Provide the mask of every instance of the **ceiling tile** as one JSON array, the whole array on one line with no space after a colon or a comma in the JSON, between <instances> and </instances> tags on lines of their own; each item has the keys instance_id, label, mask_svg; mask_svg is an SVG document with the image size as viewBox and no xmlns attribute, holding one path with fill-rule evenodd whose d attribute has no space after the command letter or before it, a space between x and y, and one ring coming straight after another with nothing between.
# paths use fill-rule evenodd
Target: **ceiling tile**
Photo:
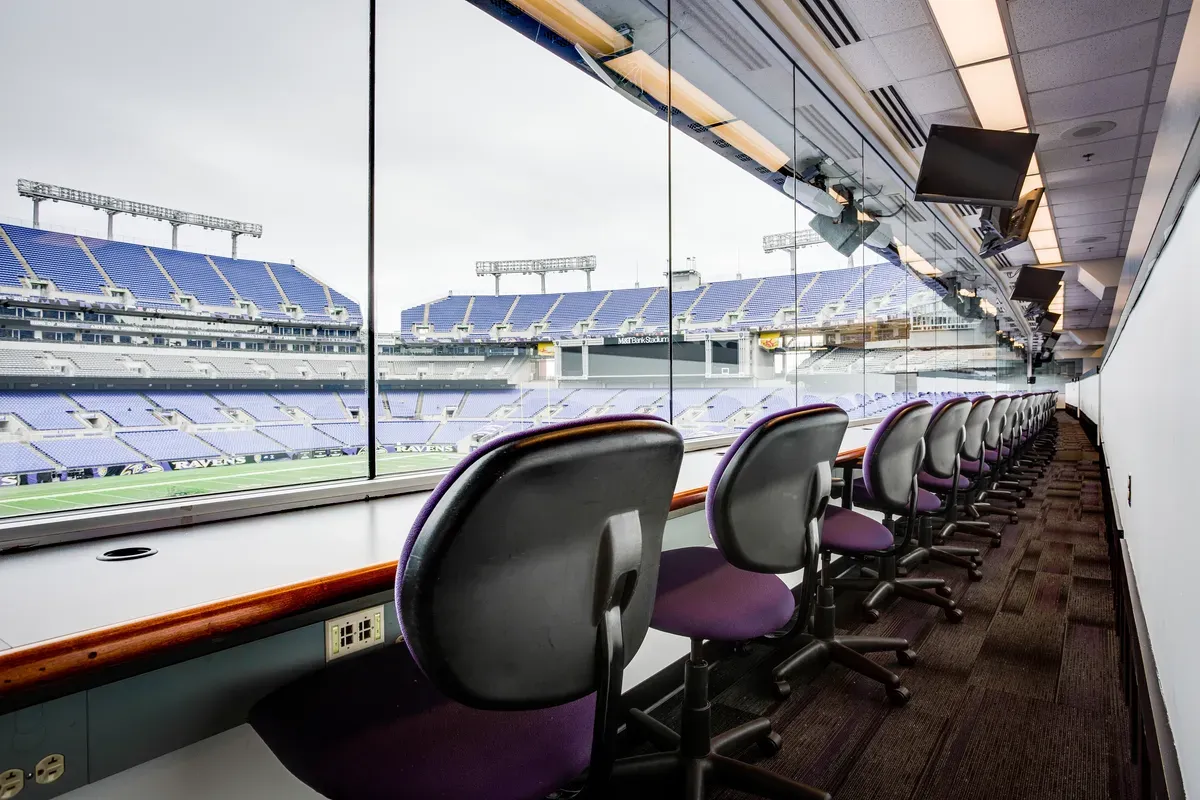
<instances>
[{"instance_id":1,"label":"ceiling tile","mask_svg":"<svg viewBox=\"0 0 1200 800\"><path fill-rule=\"evenodd\" d=\"M959 85L955 72L949 69L948 71L933 75L900 82L900 88L911 109L918 114L923 114L963 107L967 102Z\"/></svg>"},{"instance_id":2,"label":"ceiling tile","mask_svg":"<svg viewBox=\"0 0 1200 800\"><path fill-rule=\"evenodd\" d=\"M1167 17L1163 29L1157 61L1159 65L1171 63L1177 59L1188 17L1187 12Z\"/></svg>"},{"instance_id":3,"label":"ceiling tile","mask_svg":"<svg viewBox=\"0 0 1200 800\"><path fill-rule=\"evenodd\" d=\"M1082 144L1046 151L1039 154L1039 163L1043 173L1072 168L1109 163L1135 158L1139 140L1137 136Z\"/></svg>"},{"instance_id":4,"label":"ceiling tile","mask_svg":"<svg viewBox=\"0 0 1200 800\"><path fill-rule=\"evenodd\" d=\"M1165 104L1161 102L1149 104L1146 108L1146 118L1143 129L1147 132L1154 132L1158 130Z\"/></svg>"},{"instance_id":5,"label":"ceiling tile","mask_svg":"<svg viewBox=\"0 0 1200 800\"><path fill-rule=\"evenodd\" d=\"M837 49L837 53L861 87L866 90L875 89L895 83L895 78L886 64L870 40L865 40Z\"/></svg>"},{"instance_id":6,"label":"ceiling tile","mask_svg":"<svg viewBox=\"0 0 1200 800\"><path fill-rule=\"evenodd\" d=\"M1137 159L1134 172L1134 177L1142 177L1147 174L1151 158L1149 156Z\"/></svg>"},{"instance_id":7,"label":"ceiling tile","mask_svg":"<svg viewBox=\"0 0 1200 800\"><path fill-rule=\"evenodd\" d=\"M1082 185L1107 182L1130 177L1134 162L1129 160L1114 163L1076 168L1044 173L1045 184L1051 190Z\"/></svg>"},{"instance_id":8,"label":"ceiling tile","mask_svg":"<svg viewBox=\"0 0 1200 800\"><path fill-rule=\"evenodd\" d=\"M1035 124L1039 124L1100 114L1139 105L1144 101L1150 74L1148 69L1070 86L1028 94L1030 108Z\"/></svg>"},{"instance_id":9,"label":"ceiling tile","mask_svg":"<svg viewBox=\"0 0 1200 800\"><path fill-rule=\"evenodd\" d=\"M1140 202L1141 193L1129 195L1127 205L1128 208L1136 208Z\"/></svg>"},{"instance_id":10,"label":"ceiling tile","mask_svg":"<svg viewBox=\"0 0 1200 800\"><path fill-rule=\"evenodd\" d=\"M964 107L929 113L922 115L927 125L938 124L963 126L968 127L976 127L977 125L970 107Z\"/></svg>"},{"instance_id":11,"label":"ceiling tile","mask_svg":"<svg viewBox=\"0 0 1200 800\"><path fill-rule=\"evenodd\" d=\"M1020 63L1027 91L1034 92L1100 79L1151 67L1158 33L1158 21L1153 21L1132 27L1072 41L1051 47L1020 53Z\"/></svg>"},{"instance_id":12,"label":"ceiling tile","mask_svg":"<svg viewBox=\"0 0 1200 800\"><path fill-rule=\"evenodd\" d=\"M883 3L878 0L842 0L842 4L848 7L857 20L859 29L872 37L885 35L897 31L921 25L927 25L932 23L923 0L887 0Z\"/></svg>"},{"instance_id":13,"label":"ceiling tile","mask_svg":"<svg viewBox=\"0 0 1200 800\"><path fill-rule=\"evenodd\" d=\"M1103 258L1108 258L1116 256L1118 251L1118 246L1106 246L1102 243L1088 247L1084 247L1071 250L1067 249L1061 249L1063 258L1082 261Z\"/></svg>"},{"instance_id":14,"label":"ceiling tile","mask_svg":"<svg viewBox=\"0 0 1200 800\"><path fill-rule=\"evenodd\" d=\"M1191 0L1170 0L1168 7L1168 14L1173 14L1188 11L1191 6Z\"/></svg>"},{"instance_id":15,"label":"ceiling tile","mask_svg":"<svg viewBox=\"0 0 1200 800\"><path fill-rule=\"evenodd\" d=\"M1123 212L1126 208L1126 198L1122 196L1114 196L1096 200L1074 202L1070 203L1055 203L1057 197L1055 193L1051 193L1050 197L1052 210L1055 217L1061 216L1065 217L1099 213L1107 211L1119 210Z\"/></svg>"},{"instance_id":16,"label":"ceiling tile","mask_svg":"<svg viewBox=\"0 0 1200 800\"><path fill-rule=\"evenodd\" d=\"M1174 64L1160 66L1155 69L1151 85L1150 102L1159 102L1166 100L1170 85L1174 69Z\"/></svg>"},{"instance_id":17,"label":"ceiling tile","mask_svg":"<svg viewBox=\"0 0 1200 800\"><path fill-rule=\"evenodd\" d=\"M1129 219L1125 221L1123 228L1126 231L1132 231L1134 225L1137 218L1133 219Z\"/></svg>"},{"instance_id":18,"label":"ceiling tile","mask_svg":"<svg viewBox=\"0 0 1200 800\"><path fill-rule=\"evenodd\" d=\"M1121 138L1141 133L1142 100L1140 98L1134 107L1087 117L1035 125L1033 130L1039 134L1038 149L1040 151L1072 146L1088 142L1095 142ZM1086 131L1090 124L1103 121L1113 122L1116 126L1113 130L1094 136L1083 138L1072 136L1072 132L1082 130Z\"/></svg>"},{"instance_id":19,"label":"ceiling tile","mask_svg":"<svg viewBox=\"0 0 1200 800\"><path fill-rule=\"evenodd\" d=\"M1088 244L1079 242L1080 239L1099 235L1110 236L1115 240L1123 229L1123 221L1065 228L1056 225L1056 229L1061 244L1065 247L1082 244Z\"/></svg>"},{"instance_id":20,"label":"ceiling tile","mask_svg":"<svg viewBox=\"0 0 1200 800\"><path fill-rule=\"evenodd\" d=\"M1130 192L1134 194L1140 194L1145 181L1145 177L1139 177L1132 180L1130 187Z\"/></svg>"},{"instance_id":21,"label":"ceiling tile","mask_svg":"<svg viewBox=\"0 0 1200 800\"><path fill-rule=\"evenodd\" d=\"M1045 0L1034 2L1009 2L1008 8L1018 52L1050 46L1082 37L1122 28L1155 19L1160 16L1162 4L1159 0Z\"/></svg>"},{"instance_id":22,"label":"ceiling tile","mask_svg":"<svg viewBox=\"0 0 1200 800\"><path fill-rule=\"evenodd\" d=\"M1054 213L1054 221L1057 228L1068 228L1115 222L1124 222L1126 208L1116 209L1082 215L1070 215L1058 213Z\"/></svg>"},{"instance_id":23,"label":"ceiling tile","mask_svg":"<svg viewBox=\"0 0 1200 800\"><path fill-rule=\"evenodd\" d=\"M1086 200L1094 200L1116 196L1125 196L1130 192L1128 179L1093 185L1060 188L1050 193L1053 203L1060 202L1068 203Z\"/></svg>"},{"instance_id":24,"label":"ceiling tile","mask_svg":"<svg viewBox=\"0 0 1200 800\"><path fill-rule=\"evenodd\" d=\"M931 25L923 25L895 33L877 37L873 39L876 49L897 79L904 80L921 77L944 71L952 67L939 32Z\"/></svg>"},{"instance_id":25,"label":"ceiling tile","mask_svg":"<svg viewBox=\"0 0 1200 800\"><path fill-rule=\"evenodd\" d=\"M1138 157L1147 157L1152 155L1157 136L1156 132L1142 135L1137 152Z\"/></svg>"}]
</instances>

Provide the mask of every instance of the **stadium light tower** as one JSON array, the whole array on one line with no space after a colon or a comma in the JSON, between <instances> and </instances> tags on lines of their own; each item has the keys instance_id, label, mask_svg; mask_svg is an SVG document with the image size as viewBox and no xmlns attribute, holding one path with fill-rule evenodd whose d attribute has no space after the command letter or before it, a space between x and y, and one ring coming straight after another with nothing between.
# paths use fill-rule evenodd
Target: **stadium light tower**
<instances>
[{"instance_id":1,"label":"stadium light tower","mask_svg":"<svg viewBox=\"0 0 1200 800\"><path fill-rule=\"evenodd\" d=\"M495 295L500 295L500 277L505 274L538 274L541 280L541 293L546 294L546 273L557 272L581 271L586 274L587 290L591 291L591 273L596 270L597 258L593 255L571 257L498 261L476 261L476 276L492 275L495 279Z\"/></svg>"},{"instance_id":2,"label":"stadium light tower","mask_svg":"<svg viewBox=\"0 0 1200 800\"><path fill-rule=\"evenodd\" d=\"M797 262L797 253L799 249L823 244L825 240L818 234L811 230L801 230L763 236L763 245L764 253L770 253L785 250L789 253L791 265L791 271L794 275L798 270Z\"/></svg>"},{"instance_id":3,"label":"stadium light tower","mask_svg":"<svg viewBox=\"0 0 1200 800\"><path fill-rule=\"evenodd\" d=\"M136 202L24 179L20 179L17 184L18 194L33 201L33 225L34 229L40 228L39 209L40 203L45 200L59 201L89 206L96 210L105 211L108 216L107 239L113 240L113 220L116 215L122 213L166 221L172 226L172 249L178 249L178 228L183 225L190 225L212 230L223 230L231 233L233 258L237 258L237 240L240 235L249 235L259 239L262 234L262 225L187 212Z\"/></svg>"}]
</instances>

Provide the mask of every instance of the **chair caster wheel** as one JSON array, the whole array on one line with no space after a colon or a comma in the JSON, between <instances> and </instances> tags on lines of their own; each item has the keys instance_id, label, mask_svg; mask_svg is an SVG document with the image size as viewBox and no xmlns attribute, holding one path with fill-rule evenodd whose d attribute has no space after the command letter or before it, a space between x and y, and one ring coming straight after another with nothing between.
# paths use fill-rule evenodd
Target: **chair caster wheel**
<instances>
[{"instance_id":1,"label":"chair caster wheel","mask_svg":"<svg viewBox=\"0 0 1200 800\"><path fill-rule=\"evenodd\" d=\"M983 573L977 568L968 571L968 575L969 579L973 582L981 581L983 577Z\"/></svg>"},{"instance_id":2,"label":"chair caster wheel","mask_svg":"<svg viewBox=\"0 0 1200 800\"><path fill-rule=\"evenodd\" d=\"M952 588L945 584L943 584L935 588L935 593L943 597L948 597L952 596L953 592Z\"/></svg>"},{"instance_id":3,"label":"chair caster wheel","mask_svg":"<svg viewBox=\"0 0 1200 800\"><path fill-rule=\"evenodd\" d=\"M788 698L792 692L792 688L789 682L785 680L780 680L774 682L774 693L777 698L783 700Z\"/></svg>"},{"instance_id":4,"label":"chair caster wheel","mask_svg":"<svg viewBox=\"0 0 1200 800\"><path fill-rule=\"evenodd\" d=\"M741 656L748 655L751 651L749 643L745 641L739 641L734 644L732 649L734 654Z\"/></svg>"},{"instance_id":5,"label":"chair caster wheel","mask_svg":"<svg viewBox=\"0 0 1200 800\"><path fill-rule=\"evenodd\" d=\"M1018 499L1016 502L1016 507L1023 510L1026 506L1026 502L1022 499Z\"/></svg>"},{"instance_id":6,"label":"chair caster wheel","mask_svg":"<svg viewBox=\"0 0 1200 800\"><path fill-rule=\"evenodd\" d=\"M944 614L947 621L957 624L963 620L965 615L962 609L955 607L945 609Z\"/></svg>"},{"instance_id":7,"label":"chair caster wheel","mask_svg":"<svg viewBox=\"0 0 1200 800\"><path fill-rule=\"evenodd\" d=\"M1003 541L999 538L994 538L990 540L990 546L993 548L999 548Z\"/></svg>"},{"instance_id":8,"label":"chair caster wheel","mask_svg":"<svg viewBox=\"0 0 1200 800\"><path fill-rule=\"evenodd\" d=\"M757 743L760 751L764 756L769 757L776 755L782 750L782 741L780 735L772 731L768 736L761 740Z\"/></svg>"},{"instance_id":9,"label":"chair caster wheel","mask_svg":"<svg viewBox=\"0 0 1200 800\"><path fill-rule=\"evenodd\" d=\"M863 609L863 616L866 622L875 622L880 619L881 613L878 609L872 608Z\"/></svg>"},{"instance_id":10,"label":"chair caster wheel","mask_svg":"<svg viewBox=\"0 0 1200 800\"><path fill-rule=\"evenodd\" d=\"M890 703L897 707L902 707L908 703L912 696L910 690L901 686L887 689L887 696Z\"/></svg>"},{"instance_id":11,"label":"chair caster wheel","mask_svg":"<svg viewBox=\"0 0 1200 800\"><path fill-rule=\"evenodd\" d=\"M898 651L896 653L898 663L903 666L913 666L917 661L917 652L911 648L906 650Z\"/></svg>"}]
</instances>

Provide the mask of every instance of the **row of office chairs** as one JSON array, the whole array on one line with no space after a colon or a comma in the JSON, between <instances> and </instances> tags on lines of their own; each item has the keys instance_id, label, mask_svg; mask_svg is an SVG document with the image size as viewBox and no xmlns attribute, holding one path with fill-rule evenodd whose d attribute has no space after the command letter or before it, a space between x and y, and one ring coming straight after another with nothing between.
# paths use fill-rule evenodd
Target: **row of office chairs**
<instances>
[{"instance_id":1,"label":"row of office chairs","mask_svg":"<svg viewBox=\"0 0 1200 800\"><path fill-rule=\"evenodd\" d=\"M705 641L743 642L766 636L791 653L772 671L776 694L787 696L790 677L802 668L835 662L880 682L891 701L901 706L909 696L898 675L863 654L890 650L906 666L917 659L906 639L837 635L834 604L837 588L862 589L870 620L891 594L937 605L952 622L962 618L943 580L900 575L932 558L978 571L980 551L940 544L956 531L985 534L986 499L1018 499L1043 467L1053 443L1042 435L1054 417L1052 394L906 403L881 422L865 452L858 480L849 468L840 482L841 505L832 505L835 461L850 419L837 405L816 403L759 419L729 447L707 487L706 513L715 546L662 550L663 534L683 455L681 434L661 420L633 414L567 422L493 440L464 459L432 493L413 526L397 567L396 606L407 647L383 647L302 677L264 697L251 712L251 724L284 765L309 786L329 798L540 798L582 779L583 797L622 796L638 785L683 784L687 800L699 800L713 783L769 798L829 798L829 794L732 757L752 744L774 754L782 744L766 717L714 736L710 722ZM690 638L679 732L635 709L627 719L657 749L653 753L616 758L623 671L651 627ZM875 563L852 577L834 576L833 554ZM798 596L777 576L805 570ZM883 523L856 511L855 505L882 511Z\"/></svg>"}]
</instances>

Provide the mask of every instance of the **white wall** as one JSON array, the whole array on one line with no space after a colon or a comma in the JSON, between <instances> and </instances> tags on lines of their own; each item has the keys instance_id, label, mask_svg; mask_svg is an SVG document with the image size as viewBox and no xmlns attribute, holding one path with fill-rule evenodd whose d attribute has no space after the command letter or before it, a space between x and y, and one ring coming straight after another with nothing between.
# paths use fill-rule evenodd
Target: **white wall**
<instances>
[{"instance_id":1,"label":"white wall","mask_svg":"<svg viewBox=\"0 0 1200 800\"><path fill-rule=\"evenodd\" d=\"M1200 561L1200 430L1197 415L1200 368L1194 331L1195 311L1200 300L1200 274L1195 255L1200 246L1200 194L1193 194L1151 274L1098 376L1089 380L1099 385L1100 432L1129 549L1187 793L1200 797L1200 682L1195 679L1200 666L1200 623L1195 592ZM1080 381L1080 406L1086 413L1088 388ZM1126 484L1132 475L1132 503L1126 503Z\"/></svg>"},{"instance_id":2,"label":"white wall","mask_svg":"<svg viewBox=\"0 0 1200 800\"><path fill-rule=\"evenodd\" d=\"M1097 373L1079 380L1078 385L1077 408L1090 420L1094 423L1099 424L1101 420L1101 402L1100 398L1101 392L1101 378Z\"/></svg>"},{"instance_id":3,"label":"white wall","mask_svg":"<svg viewBox=\"0 0 1200 800\"><path fill-rule=\"evenodd\" d=\"M1066 403L1076 408L1079 408L1079 382L1068 382L1065 386L1063 397Z\"/></svg>"}]
</instances>

